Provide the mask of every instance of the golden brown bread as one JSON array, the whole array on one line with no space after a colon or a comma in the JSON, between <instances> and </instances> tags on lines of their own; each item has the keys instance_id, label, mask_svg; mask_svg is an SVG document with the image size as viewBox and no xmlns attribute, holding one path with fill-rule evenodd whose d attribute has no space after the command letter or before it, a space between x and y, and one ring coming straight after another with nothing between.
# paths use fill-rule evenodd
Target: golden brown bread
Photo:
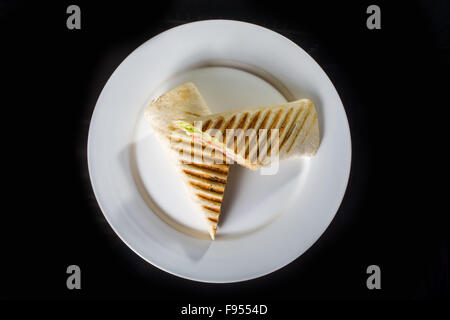
<instances>
[{"instance_id":1,"label":"golden brown bread","mask_svg":"<svg viewBox=\"0 0 450 320\"><path fill-rule=\"evenodd\" d=\"M316 153L320 143L318 120L314 104L308 98L296 101L272 106L240 109L217 114L198 117L185 117L183 121L196 126L206 135L214 137L222 143L228 157L251 169L257 169L268 164L276 158L285 159L294 156L311 156ZM223 152L212 153L211 158L223 160L225 156ZM184 144L183 138L179 138ZM221 146L215 150L220 150Z\"/></svg>"},{"instance_id":2,"label":"golden brown bread","mask_svg":"<svg viewBox=\"0 0 450 320\"><path fill-rule=\"evenodd\" d=\"M171 135L176 130L172 124L173 120L183 117L188 117L192 120L211 113L202 97L193 83L185 83L175 88L164 94L154 101L151 104L146 110L145 117L159 137L162 144L166 146L170 153L193 201L197 209L204 218L207 225L210 236L214 240L220 215L223 196L227 181L229 165L225 164L220 164L208 163L202 159L193 156L194 153L201 154L204 148L199 144L194 144L191 138L184 135L177 135L183 137L183 141Z\"/></svg>"}]
</instances>

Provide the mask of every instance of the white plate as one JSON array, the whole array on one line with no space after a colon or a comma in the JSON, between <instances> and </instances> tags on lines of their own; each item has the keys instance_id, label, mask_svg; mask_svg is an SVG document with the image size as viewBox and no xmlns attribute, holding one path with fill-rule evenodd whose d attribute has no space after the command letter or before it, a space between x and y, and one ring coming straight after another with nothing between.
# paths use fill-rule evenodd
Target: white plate
<instances>
[{"instance_id":1,"label":"white plate","mask_svg":"<svg viewBox=\"0 0 450 320\"><path fill-rule=\"evenodd\" d=\"M273 31L248 23L224 20L210 20L186 24L167 31L147 41L126 58L109 79L98 99L90 125L88 144L88 165L94 192L105 217L122 240L143 259L168 272L181 277L206 282L234 282L255 278L279 269L298 257L314 243L330 224L343 198L349 177L351 158L351 144L349 128L343 105L333 85L321 68L309 55L294 43ZM162 93L186 81L195 82L213 113L240 107L266 105L302 98L310 98L316 104L321 132L321 143L318 153L311 159L293 159L281 162L276 175L264 175L234 165L231 170L225 196L221 220L215 242L209 240L199 217L194 211L179 178L143 118L143 111L148 102Z\"/></svg>"}]
</instances>

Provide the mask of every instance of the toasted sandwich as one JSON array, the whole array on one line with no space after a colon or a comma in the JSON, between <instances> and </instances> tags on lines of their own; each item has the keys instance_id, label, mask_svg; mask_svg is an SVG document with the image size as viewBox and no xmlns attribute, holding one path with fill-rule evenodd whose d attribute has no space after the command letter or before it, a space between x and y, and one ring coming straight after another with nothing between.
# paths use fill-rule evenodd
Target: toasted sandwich
<instances>
[{"instance_id":1,"label":"toasted sandwich","mask_svg":"<svg viewBox=\"0 0 450 320\"><path fill-rule=\"evenodd\" d=\"M198 141L204 146L210 147L219 152L211 152L211 159L219 160L219 163L230 163L234 161L246 167L254 170L269 164L275 159L279 160L297 156L312 156L317 152L320 142L318 119L314 104L308 98L292 102L264 107L248 108L194 118L190 116L174 121L173 125Z\"/></svg>"},{"instance_id":2,"label":"toasted sandwich","mask_svg":"<svg viewBox=\"0 0 450 320\"><path fill-rule=\"evenodd\" d=\"M145 112L146 119L150 124L164 146L166 146L184 182L197 210L203 217L211 237L214 241L221 210L221 205L228 177L229 165L204 161L201 157L194 156L201 155L204 149L202 145L194 142L192 138L187 137L182 130L176 128L173 124L174 120L182 118L194 121L199 118L210 114L209 108L193 83L185 83L167 92L151 103ZM177 137L183 137L183 142Z\"/></svg>"}]
</instances>

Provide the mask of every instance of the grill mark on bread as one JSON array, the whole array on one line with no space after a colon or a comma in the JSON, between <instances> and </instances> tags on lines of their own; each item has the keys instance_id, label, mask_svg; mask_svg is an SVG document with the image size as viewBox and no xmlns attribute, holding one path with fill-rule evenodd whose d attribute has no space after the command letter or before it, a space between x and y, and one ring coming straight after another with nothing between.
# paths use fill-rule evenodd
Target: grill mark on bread
<instances>
[{"instance_id":1,"label":"grill mark on bread","mask_svg":"<svg viewBox=\"0 0 450 320\"><path fill-rule=\"evenodd\" d=\"M170 147L174 150L178 151L181 155L184 152L189 152L190 150L191 158L195 156L200 158L201 159L203 154L200 150L200 147L203 151L203 148L202 143L195 140L193 136L189 136L183 132L183 135L179 136L172 136L170 137L171 143L175 143L177 145L171 145Z\"/></svg>"},{"instance_id":2,"label":"grill mark on bread","mask_svg":"<svg viewBox=\"0 0 450 320\"><path fill-rule=\"evenodd\" d=\"M221 115L221 117L219 117L211 127L209 130L211 132L207 133L209 134L217 139L217 137L216 137L219 133L220 132L221 134L220 128L222 125L224 121L224 119ZM217 150L213 149L211 150L211 154L214 158ZM218 151L218 156L223 156L219 153ZM206 143L204 148L205 149L206 147Z\"/></svg>"},{"instance_id":3,"label":"grill mark on bread","mask_svg":"<svg viewBox=\"0 0 450 320\"><path fill-rule=\"evenodd\" d=\"M226 184L226 180L216 176L212 176L207 174L202 173L193 171L187 169L183 169L182 171L189 176L193 176L207 181L216 182L224 185Z\"/></svg>"},{"instance_id":4,"label":"grill mark on bread","mask_svg":"<svg viewBox=\"0 0 450 320\"><path fill-rule=\"evenodd\" d=\"M236 119L236 115L233 115L230 119L226 124L224 130L222 132L223 135L226 136L226 130L232 128L232 126L233 126Z\"/></svg>"},{"instance_id":5,"label":"grill mark on bread","mask_svg":"<svg viewBox=\"0 0 450 320\"><path fill-rule=\"evenodd\" d=\"M217 135L219 135L220 133L220 138L222 143L225 143L225 140L226 138L223 133L225 127L227 123L226 123L225 119L221 117L222 119L222 120L219 127L218 125L217 128L218 132L216 132L216 139L218 138ZM222 157L222 162L225 163L226 163L226 155L217 150L213 151Z\"/></svg>"},{"instance_id":6,"label":"grill mark on bread","mask_svg":"<svg viewBox=\"0 0 450 320\"><path fill-rule=\"evenodd\" d=\"M272 129L275 129L283 112L283 109L280 109L276 114L269 128L268 127L267 140L270 140L271 136L271 133Z\"/></svg>"},{"instance_id":7,"label":"grill mark on bread","mask_svg":"<svg viewBox=\"0 0 450 320\"><path fill-rule=\"evenodd\" d=\"M259 111L253 115L247 127L246 126L246 130L250 129L254 129L255 126L257 122L260 118L261 111Z\"/></svg>"},{"instance_id":8,"label":"grill mark on bread","mask_svg":"<svg viewBox=\"0 0 450 320\"><path fill-rule=\"evenodd\" d=\"M258 131L265 128L265 124L266 125L270 115L271 115L272 111L270 110L268 111L267 111L262 122L261 123L258 129Z\"/></svg>"},{"instance_id":9,"label":"grill mark on bread","mask_svg":"<svg viewBox=\"0 0 450 320\"><path fill-rule=\"evenodd\" d=\"M263 129L265 129L265 127L272 112L272 110L268 110L264 115L263 119L260 124L258 128L257 130L256 128L256 136L249 142L251 143L249 146L249 147L255 143L255 146L250 150L249 151L249 159L253 158L254 157L253 154L258 151L259 131ZM255 142L252 140L256 140Z\"/></svg>"},{"instance_id":10,"label":"grill mark on bread","mask_svg":"<svg viewBox=\"0 0 450 320\"><path fill-rule=\"evenodd\" d=\"M175 143L171 145L172 149L173 147L177 147L187 151L187 152L192 151L201 152L204 148L204 144L202 141L196 140L191 136L192 137L186 136L184 137L180 136L171 141Z\"/></svg>"},{"instance_id":11,"label":"grill mark on bread","mask_svg":"<svg viewBox=\"0 0 450 320\"><path fill-rule=\"evenodd\" d=\"M218 219L215 217L208 217L208 221L209 220L216 223L218 222Z\"/></svg>"},{"instance_id":12,"label":"grill mark on bread","mask_svg":"<svg viewBox=\"0 0 450 320\"><path fill-rule=\"evenodd\" d=\"M214 165L202 163L189 163L186 161L182 161L183 164L185 164L197 167L202 169L206 169L212 171L224 174L228 174L229 169L229 165L225 164L216 164Z\"/></svg>"},{"instance_id":13,"label":"grill mark on bread","mask_svg":"<svg viewBox=\"0 0 450 320\"><path fill-rule=\"evenodd\" d=\"M216 165L212 164L208 166L202 167L198 166L197 163L191 163L187 161L181 160L180 163L181 167L184 169L195 172L199 172L199 173L217 177L225 181L227 180L228 168L229 167L225 167L223 170L220 166L222 165ZM213 168L216 167L219 166L219 168ZM214 169L209 169L212 168Z\"/></svg>"},{"instance_id":14,"label":"grill mark on bread","mask_svg":"<svg viewBox=\"0 0 450 320\"><path fill-rule=\"evenodd\" d=\"M249 126L254 126L255 124L253 123L255 119L255 116L258 117L260 113L260 111L258 111L251 119L249 113L247 118L249 119L248 124L246 121L245 124L241 127L242 131L239 135L238 139L237 140L237 145L245 148L245 141L249 139L245 139L246 135L246 130L250 129L251 127ZM244 139L244 144L242 144L242 139ZM242 150L239 150L239 154L240 152Z\"/></svg>"},{"instance_id":15,"label":"grill mark on bread","mask_svg":"<svg viewBox=\"0 0 450 320\"><path fill-rule=\"evenodd\" d=\"M314 114L313 119L311 122L311 124L308 129L303 139L302 140L301 144L303 144L309 134L311 130L314 125L314 124L317 119L316 114Z\"/></svg>"},{"instance_id":16,"label":"grill mark on bread","mask_svg":"<svg viewBox=\"0 0 450 320\"><path fill-rule=\"evenodd\" d=\"M224 188L214 186L205 184L205 183L194 181L189 181L189 185L190 184L195 188L199 189L220 195L223 195L224 191Z\"/></svg>"},{"instance_id":17,"label":"grill mark on bread","mask_svg":"<svg viewBox=\"0 0 450 320\"><path fill-rule=\"evenodd\" d=\"M216 156L214 158L212 157L206 156L208 155L203 154L201 162L197 161L192 162L196 164L200 163L204 163L215 166L222 165L226 164L224 163L226 162L222 161L222 157Z\"/></svg>"},{"instance_id":18,"label":"grill mark on bread","mask_svg":"<svg viewBox=\"0 0 450 320\"><path fill-rule=\"evenodd\" d=\"M257 136L258 132L256 131L249 136L245 136L245 149L244 158L247 159L249 154L249 147L250 141L253 141L255 136ZM255 126L259 119L260 119L261 111L258 111L258 112L254 114L247 128L247 130L252 129L254 129Z\"/></svg>"},{"instance_id":19,"label":"grill mark on bread","mask_svg":"<svg viewBox=\"0 0 450 320\"><path fill-rule=\"evenodd\" d=\"M203 208L206 209L214 214L219 215L220 213L220 208L216 207L214 207L206 205L202 205ZM215 218L214 216L213 218Z\"/></svg>"},{"instance_id":20,"label":"grill mark on bread","mask_svg":"<svg viewBox=\"0 0 450 320\"><path fill-rule=\"evenodd\" d=\"M249 113L247 112L245 112L241 118L241 119L235 129L237 131L233 132L233 137L232 141L230 142L228 146L231 146L231 142L232 142L234 146L234 151L237 155L238 152L237 151L238 143L240 142L240 138L242 134L243 133L239 131L239 129L243 129L246 124L247 118L249 117ZM236 134L237 132L237 136Z\"/></svg>"},{"instance_id":21,"label":"grill mark on bread","mask_svg":"<svg viewBox=\"0 0 450 320\"><path fill-rule=\"evenodd\" d=\"M285 116L285 117L279 129L280 135L280 137L283 133L288 123L289 123L290 117L293 111L293 108L292 108L290 109L289 109Z\"/></svg>"},{"instance_id":22,"label":"grill mark on bread","mask_svg":"<svg viewBox=\"0 0 450 320\"><path fill-rule=\"evenodd\" d=\"M279 127L279 138L282 136L285 129L290 119L290 117L293 111L293 108L290 108L285 115L284 118ZM267 156L269 156L269 158L271 154L272 144L271 142L267 150ZM270 141L270 137L269 135L268 141ZM270 135L270 132L269 133Z\"/></svg>"},{"instance_id":23,"label":"grill mark on bread","mask_svg":"<svg viewBox=\"0 0 450 320\"><path fill-rule=\"evenodd\" d=\"M173 142L181 142L185 144L190 144L195 141L193 137L183 133L183 135L173 135L169 137ZM200 146L200 143L198 143L196 144Z\"/></svg>"},{"instance_id":24,"label":"grill mark on bread","mask_svg":"<svg viewBox=\"0 0 450 320\"><path fill-rule=\"evenodd\" d=\"M200 117L200 115L192 112L186 111L183 112L185 113L196 117Z\"/></svg>"},{"instance_id":25,"label":"grill mark on bread","mask_svg":"<svg viewBox=\"0 0 450 320\"><path fill-rule=\"evenodd\" d=\"M210 120L208 120L203 124L202 129L203 132L207 130L208 128L209 130L209 128L212 123L212 121Z\"/></svg>"},{"instance_id":26,"label":"grill mark on bread","mask_svg":"<svg viewBox=\"0 0 450 320\"><path fill-rule=\"evenodd\" d=\"M287 153L289 153L292 148L299 137L302 131L303 127L306 122L307 119L310 115L312 111L312 107L310 105L307 108L306 112L305 110L305 117L304 117L302 122L295 135L293 140L292 141L286 152Z\"/></svg>"},{"instance_id":27,"label":"grill mark on bread","mask_svg":"<svg viewBox=\"0 0 450 320\"><path fill-rule=\"evenodd\" d=\"M213 123L213 121L209 119L203 124L202 128L202 132L206 132L210 128ZM215 152L213 149L211 152L211 157L215 158ZM205 143L203 143L202 152L207 148L205 147L207 147ZM222 161L223 163L223 160Z\"/></svg>"},{"instance_id":28,"label":"grill mark on bread","mask_svg":"<svg viewBox=\"0 0 450 320\"><path fill-rule=\"evenodd\" d=\"M180 156L184 154L185 156L189 156L190 157L189 161L194 163L205 162L211 165L219 165L223 163L222 158L223 157L208 157L210 156L204 154L201 150L195 148L191 148L189 153L189 147L177 146L171 146L171 149L179 153Z\"/></svg>"},{"instance_id":29,"label":"grill mark on bread","mask_svg":"<svg viewBox=\"0 0 450 320\"><path fill-rule=\"evenodd\" d=\"M223 143L227 145L228 141L227 140L227 130L233 127L234 124L236 119L236 115L233 115L226 123L223 130L222 129ZM225 154L224 156L223 154L223 158L226 158Z\"/></svg>"},{"instance_id":30,"label":"grill mark on bread","mask_svg":"<svg viewBox=\"0 0 450 320\"><path fill-rule=\"evenodd\" d=\"M278 110L274 117L271 124L268 128L267 137L265 142L261 145L261 149L265 147L265 146L271 138L271 135L272 129L275 129L283 112L283 109L279 109L281 110ZM265 156L264 154L264 159L266 158L270 149L270 145L269 144L267 151ZM263 150L259 150L260 153ZM262 158L261 160L263 160Z\"/></svg>"},{"instance_id":31,"label":"grill mark on bread","mask_svg":"<svg viewBox=\"0 0 450 320\"><path fill-rule=\"evenodd\" d=\"M241 132L240 132L236 130L242 129L247 121L248 116L249 116L248 112L247 112L242 115L241 119L236 127L233 132L233 140L227 145L230 146L232 142L234 145L234 152L237 153L236 149L237 147L237 143L235 142L239 141L239 139ZM238 135L236 136L235 137L237 131Z\"/></svg>"},{"instance_id":32,"label":"grill mark on bread","mask_svg":"<svg viewBox=\"0 0 450 320\"><path fill-rule=\"evenodd\" d=\"M178 143L183 141L184 140L180 137L174 136L166 136L166 137L170 142L174 143Z\"/></svg>"},{"instance_id":33,"label":"grill mark on bread","mask_svg":"<svg viewBox=\"0 0 450 320\"><path fill-rule=\"evenodd\" d=\"M242 129L244 126L249 115L247 111L242 117L239 123L236 128L237 129Z\"/></svg>"},{"instance_id":34,"label":"grill mark on bread","mask_svg":"<svg viewBox=\"0 0 450 320\"><path fill-rule=\"evenodd\" d=\"M281 151L289 139L295 127L300 116L304 110L304 106L303 105L299 107L296 113L293 118L293 120L290 125L279 146L279 152L281 152Z\"/></svg>"},{"instance_id":35,"label":"grill mark on bread","mask_svg":"<svg viewBox=\"0 0 450 320\"><path fill-rule=\"evenodd\" d=\"M211 196L207 194L197 193L196 195L200 198L209 202L213 204L219 205L220 206L222 202L222 199Z\"/></svg>"},{"instance_id":36,"label":"grill mark on bread","mask_svg":"<svg viewBox=\"0 0 450 320\"><path fill-rule=\"evenodd\" d=\"M223 117L219 117L216 122L212 128L215 129L219 129L221 126L224 120L224 118Z\"/></svg>"}]
</instances>

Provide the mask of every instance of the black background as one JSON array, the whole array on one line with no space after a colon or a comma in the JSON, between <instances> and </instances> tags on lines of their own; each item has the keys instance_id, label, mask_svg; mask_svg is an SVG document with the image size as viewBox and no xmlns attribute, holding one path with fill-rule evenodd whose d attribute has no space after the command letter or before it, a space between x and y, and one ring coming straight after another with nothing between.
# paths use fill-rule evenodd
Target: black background
<instances>
[{"instance_id":1,"label":"black background","mask_svg":"<svg viewBox=\"0 0 450 320\"><path fill-rule=\"evenodd\" d=\"M438 186L431 181L431 175L444 182L443 172L437 176L431 171L439 165L445 144L436 142L444 136L445 126L431 126L444 116L449 104L446 94L449 90L450 2L407 1L403 2L363 1L358 2L278 1L187 1L107 2L63 1L51 3L0 2L1 64L1 101L4 164L1 231L2 240L0 297L36 299L97 299L104 298L153 300L155 308L169 304L174 316L184 304L269 303L275 311L281 307L295 310L292 300L346 299L371 300L449 298L447 229L443 219L448 211L438 207L438 191L432 199L424 195ZM131 251L114 233L104 218L93 195L87 170L86 149L89 121L97 99L108 78L124 58L145 41L165 30L187 22L217 18L241 20L267 27L296 42L318 62L332 80L345 106L351 130L353 151L351 175L346 195L334 220L322 237L302 256L284 268L261 278L241 283L216 285L193 282L172 276L148 264ZM72 264L80 265L82 272L82 290L66 289L66 267ZM380 265L382 274L382 290L366 289L366 267L372 264ZM381 7L382 30L368 30L366 9L372 3ZM81 7L81 30L68 30L66 9L72 3Z\"/></svg>"}]
</instances>

